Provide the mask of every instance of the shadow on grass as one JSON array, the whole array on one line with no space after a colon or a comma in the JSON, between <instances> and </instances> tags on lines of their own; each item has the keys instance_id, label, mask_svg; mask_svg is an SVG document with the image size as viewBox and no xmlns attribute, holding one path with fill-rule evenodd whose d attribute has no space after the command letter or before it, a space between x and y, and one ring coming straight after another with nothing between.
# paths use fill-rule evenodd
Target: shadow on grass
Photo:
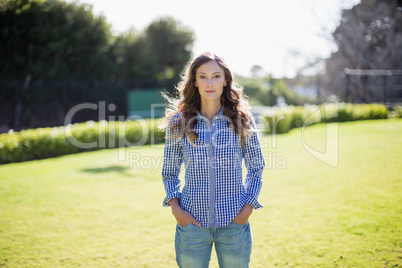
<instances>
[{"instance_id":1,"label":"shadow on grass","mask_svg":"<svg viewBox=\"0 0 402 268\"><path fill-rule=\"evenodd\" d=\"M130 169L127 167L113 165L111 166L104 167L90 168L80 169L80 171L92 173L104 173L108 172L121 173L125 175L132 176L127 171Z\"/></svg>"}]
</instances>

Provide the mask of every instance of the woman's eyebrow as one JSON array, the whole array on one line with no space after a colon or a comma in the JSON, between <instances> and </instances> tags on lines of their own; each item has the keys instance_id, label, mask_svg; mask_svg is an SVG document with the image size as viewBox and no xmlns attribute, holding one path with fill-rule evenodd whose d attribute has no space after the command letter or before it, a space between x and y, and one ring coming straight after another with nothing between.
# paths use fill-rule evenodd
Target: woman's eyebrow
<instances>
[{"instance_id":1,"label":"woman's eyebrow","mask_svg":"<svg viewBox=\"0 0 402 268\"><path fill-rule=\"evenodd\" d=\"M223 74L219 71L215 71L217 72L213 72L212 74ZM200 72L197 74L206 74L206 72Z\"/></svg>"}]
</instances>

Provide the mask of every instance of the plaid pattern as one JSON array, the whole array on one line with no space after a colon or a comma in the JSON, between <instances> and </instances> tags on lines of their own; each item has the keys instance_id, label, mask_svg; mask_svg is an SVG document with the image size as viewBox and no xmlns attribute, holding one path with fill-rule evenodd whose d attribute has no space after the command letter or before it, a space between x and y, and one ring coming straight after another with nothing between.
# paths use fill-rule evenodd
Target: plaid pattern
<instances>
[{"instance_id":1,"label":"plaid pattern","mask_svg":"<svg viewBox=\"0 0 402 268\"><path fill-rule=\"evenodd\" d=\"M206 118L198 114L195 130L199 137L194 142L196 147L186 138L178 137L177 133L171 133L171 125L173 121L179 119L179 113L169 119L166 136L162 174L166 195L162 206L170 206L169 201L173 198L178 198L182 209L190 213L200 222L202 227L225 227L233 220L245 203L248 203L258 210L264 206L257 201L263 180L262 175L265 164L257 134L255 130L246 141L245 148L241 147L240 138L228 124L229 119L223 116L223 107L219 114L215 116L209 126ZM181 192L180 170L183 163L185 168L185 183ZM247 169L247 173L243 184L242 165L243 158ZM252 126L255 127L253 119Z\"/></svg>"}]
</instances>

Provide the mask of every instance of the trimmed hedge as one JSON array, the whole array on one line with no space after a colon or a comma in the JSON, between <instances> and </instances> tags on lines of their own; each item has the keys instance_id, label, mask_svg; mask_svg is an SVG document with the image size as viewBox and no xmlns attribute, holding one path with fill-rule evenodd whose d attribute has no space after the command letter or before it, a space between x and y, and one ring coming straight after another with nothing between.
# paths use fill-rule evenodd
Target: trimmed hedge
<instances>
[{"instance_id":1,"label":"trimmed hedge","mask_svg":"<svg viewBox=\"0 0 402 268\"><path fill-rule=\"evenodd\" d=\"M384 105L378 104L361 104L339 103L327 103L319 106L311 105L305 105L304 107L296 106L298 107L290 106L283 109L278 108L270 110L261 117L264 128L263 132L266 134L276 134L285 133L294 128L298 127L311 125L317 123L341 122L361 120L374 119L384 119L388 118L388 110Z\"/></svg>"},{"instance_id":2,"label":"trimmed hedge","mask_svg":"<svg viewBox=\"0 0 402 268\"><path fill-rule=\"evenodd\" d=\"M157 120L147 120L125 121L114 121L110 122L104 121L96 122L92 121L60 127L31 129L18 132L9 131L9 133L0 134L0 164L25 161L37 159L41 159L86 151L96 150L106 148L112 148L132 146L137 146L154 143L161 143L164 139L164 132L159 130Z\"/></svg>"}]
</instances>

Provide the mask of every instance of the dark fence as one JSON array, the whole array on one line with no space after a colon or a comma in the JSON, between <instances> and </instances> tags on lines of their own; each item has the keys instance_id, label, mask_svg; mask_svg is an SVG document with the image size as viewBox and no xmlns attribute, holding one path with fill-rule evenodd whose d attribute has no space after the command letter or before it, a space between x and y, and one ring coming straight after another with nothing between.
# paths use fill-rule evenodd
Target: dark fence
<instances>
[{"instance_id":1,"label":"dark fence","mask_svg":"<svg viewBox=\"0 0 402 268\"><path fill-rule=\"evenodd\" d=\"M346 68L343 72L340 72L328 87L322 92L321 101L325 100L332 94L336 94L343 102L358 103L382 103L388 106L400 105L402 102L402 70L380 70L358 69L350 69Z\"/></svg>"},{"instance_id":2,"label":"dark fence","mask_svg":"<svg viewBox=\"0 0 402 268\"><path fill-rule=\"evenodd\" d=\"M87 109L77 112L72 119L72 123L82 122L90 120L98 121L101 119L106 119L111 115L116 117L127 116L127 103L126 99L128 90L155 88L162 88L169 92L173 90L176 81L168 80L159 81L151 79L128 79L111 81L107 79L86 79L76 80L70 79L48 80L31 80L29 78L25 80L0 80L0 133L8 131L9 129L20 130L28 128L46 127L59 126L64 125L67 113L74 107L79 104L88 103L98 104L103 101L107 108L109 104L114 104L114 110L106 109L104 114L100 118L99 111L94 109Z\"/></svg>"},{"instance_id":3,"label":"dark fence","mask_svg":"<svg viewBox=\"0 0 402 268\"><path fill-rule=\"evenodd\" d=\"M353 69L345 69L346 78L345 93L345 98L346 100L362 102L381 102L385 103L392 102L398 102L402 101L402 70L375 70Z\"/></svg>"}]
</instances>

